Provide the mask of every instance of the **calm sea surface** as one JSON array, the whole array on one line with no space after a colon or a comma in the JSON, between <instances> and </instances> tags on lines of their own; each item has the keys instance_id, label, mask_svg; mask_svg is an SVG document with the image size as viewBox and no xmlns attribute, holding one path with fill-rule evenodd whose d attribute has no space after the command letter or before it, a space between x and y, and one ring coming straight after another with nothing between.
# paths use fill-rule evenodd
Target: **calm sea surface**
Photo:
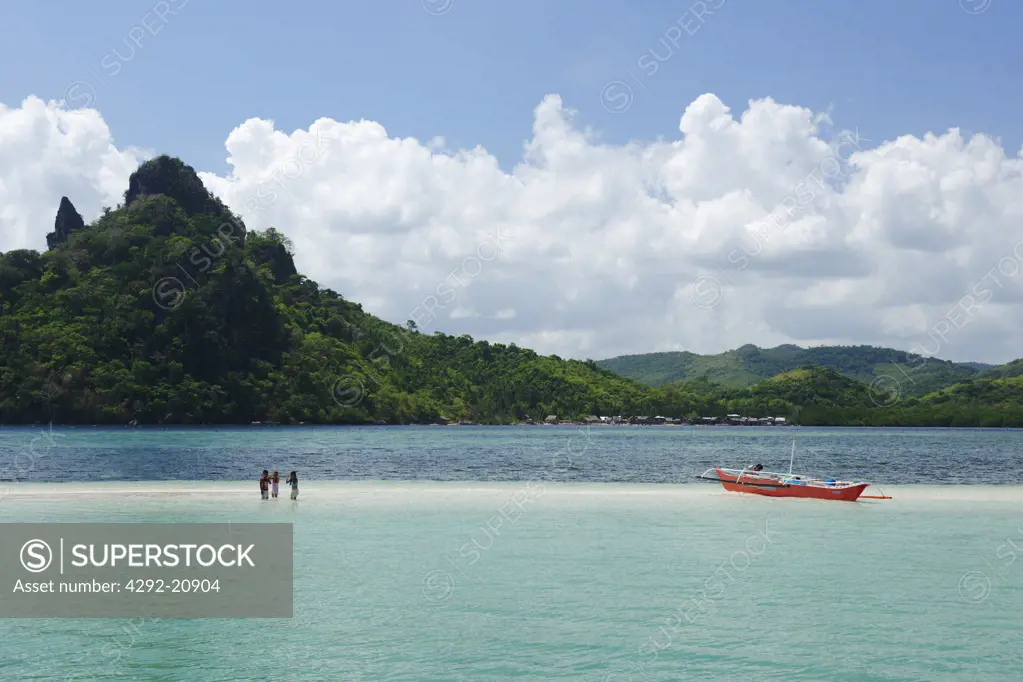
<instances>
[{"instance_id":1,"label":"calm sea surface","mask_svg":"<svg viewBox=\"0 0 1023 682\"><path fill-rule=\"evenodd\" d=\"M520 428L425 427L421 428L141 429L0 429L0 466L14 471L0 487L0 521L293 522L295 618L287 620L0 620L0 680L588 680L610 682L669 680L1016 681L1023 679L1023 561L1023 502L1019 448L1023 434L1011 431L616 428ZM851 504L738 495L690 478L714 463L761 461L770 469L786 468L794 438L797 469L876 481L895 499ZM304 481L299 501L259 499L254 475L263 469L298 470Z\"/></svg>"},{"instance_id":2,"label":"calm sea surface","mask_svg":"<svg viewBox=\"0 0 1023 682\"><path fill-rule=\"evenodd\" d=\"M960 483L1023 484L1023 430L757 427L556 427L469 427L97 428L0 427L0 480L39 482L256 479L262 469L299 472L301 480L344 480L523 481L538 477L561 482L601 482L688 483L713 464L739 467L750 462L762 462L767 470L787 470L794 441L796 472L858 478L879 483Z\"/></svg>"}]
</instances>

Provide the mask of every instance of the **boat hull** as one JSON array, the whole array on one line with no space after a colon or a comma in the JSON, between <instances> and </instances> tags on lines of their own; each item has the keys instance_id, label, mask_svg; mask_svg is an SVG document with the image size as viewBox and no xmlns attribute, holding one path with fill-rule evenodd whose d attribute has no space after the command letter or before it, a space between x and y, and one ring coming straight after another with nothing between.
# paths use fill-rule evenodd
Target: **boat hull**
<instances>
[{"instance_id":1,"label":"boat hull","mask_svg":"<svg viewBox=\"0 0 1023 682\"><path fill-rule=\"evenodd\" d=\"M846 487L836 488L801 485L787 485L771 479L759 478L754 474L746 474L742 476L742 480L738 482L735 475L727 474L719 468L715 468L723 487L729 491L754 494L773 497L803 498L855 502L869 485L865 483Z\"/></svg>"}]
</instances>

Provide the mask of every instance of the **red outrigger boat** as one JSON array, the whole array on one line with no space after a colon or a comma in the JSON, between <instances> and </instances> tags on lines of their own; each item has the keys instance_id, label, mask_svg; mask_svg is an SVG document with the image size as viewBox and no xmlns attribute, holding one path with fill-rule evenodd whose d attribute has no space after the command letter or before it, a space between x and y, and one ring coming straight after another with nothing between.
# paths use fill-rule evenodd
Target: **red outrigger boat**
<instances>
[{"instance_id":1,"label":"red outrigger boat","mask_svg":"<svg viewBox=\"0 0 1023 682\"><path fill-rule=\"evenodd\" d=\"M884 495L862 495L870 483L842 481L831 478L816 478L791 474L791 461L789 474L762 471L762 466L747 466L740 470L717 467L713 467L697 478L720 481L725 490L736 492L749 493L773 497L792 497L855 502L858 498L871 499L893 499ZM715 472L715 477L709 476L710 472Z\"/></svg>"}]
</instances>

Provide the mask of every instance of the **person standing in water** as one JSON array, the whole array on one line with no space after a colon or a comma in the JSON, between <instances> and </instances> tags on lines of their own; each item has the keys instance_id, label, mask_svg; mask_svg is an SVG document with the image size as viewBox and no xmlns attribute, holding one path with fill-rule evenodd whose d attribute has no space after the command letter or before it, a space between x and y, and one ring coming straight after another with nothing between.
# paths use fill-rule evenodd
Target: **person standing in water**
<instances>
[{"instance_id":1,"label":"person standing in water","mask_svg":"<svg viewBox=\"0 0 1023 682\"><path fill-rule=\"evenodd\" d=\"M269 475L267 470L263 470L262 475L259 481L260 490L262 499L268 499L269 479Z\"/></svg>"},{"instance_id":2,"label":"person standing in water","mask_svg":"<svg viewBox=\"0 0 1023 682\"><path fill-rule=\"evenodd\" d=\"M297 474L295 471L291 471L287 479L286 483L290 485L292 490L290 500L297 500L298 492L298 483Z\"/></svg>"},{"instance_id":3,"label":"person standing in water","mask_svg":"<svg viewBox=\"0 0 1023 682\"><path fill-rule=\"evenodd\" d=\"M274 471L271 478L272 488L272 498L278 498L279 486L279 475L277 471Z\"/></svg>"}]
</instances>

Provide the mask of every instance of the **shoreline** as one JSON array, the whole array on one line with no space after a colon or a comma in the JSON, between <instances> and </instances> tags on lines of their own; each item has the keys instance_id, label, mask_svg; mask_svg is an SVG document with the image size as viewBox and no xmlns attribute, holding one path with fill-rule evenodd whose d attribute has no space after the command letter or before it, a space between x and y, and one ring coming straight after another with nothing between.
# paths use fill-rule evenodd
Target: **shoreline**
<instances>
[{"instance_id":1,"label":"shoreline","mask_svg":"<svg viewBox=\"0 0 1023 682\"><path fill-rule=\"evenodd\" d=\"M54 424L50 423L0 424L0 429L58 428L77 429L139 429L148 430L171 429L275 429L286 428L293 429L404 428L478 427L497 428L552 428L591 427L612 430L619 428L650 429L675 429L688 428L704 430L744 429L754 429L758 431L786 431L793 428L806 430L821 429L889 429L894 430L915 429L997 431L1023 431L1023 427L989 426L918 425L864 425L860 424L812 425L789 424L783 425L699 424L591 424L581 422L554 424L535 424L521 423L499 424L495 423L447 424L319 424L300 423L296 424L190 424L186 423L164 424L142 424L133 426L126 424Z\"/></svg>"},{"instance_id":2,"label":"shoreline","mask_svg":"<svg viewBox=\"0 0 1023 682\"><path fill-rule=\"evenodd\" d=\"M339 480L301 481L299 501L334 499L316 493L347 493L351 495L395 497L395 493L474 497L484 494L513 494L523 490L524 486L541 490L535 497L658 497L681 498L722 497L729 499L752 499L776 501L770 498L726 492L720 486L691 483L622 483L508 481ZM114 500L118 495L160 498L187 496L225 495L256 498L258 490L255 479L249 481L110 481L54 483L0 483L0 506L5 500L103 496ZM912 484L870 484L874 491L881 490L899 500L925 500L1023 502L1023 484L1002 485L949 483L932 485ZM285 495L280 500L291 502Z\"/></svg>"}]
</instances>

